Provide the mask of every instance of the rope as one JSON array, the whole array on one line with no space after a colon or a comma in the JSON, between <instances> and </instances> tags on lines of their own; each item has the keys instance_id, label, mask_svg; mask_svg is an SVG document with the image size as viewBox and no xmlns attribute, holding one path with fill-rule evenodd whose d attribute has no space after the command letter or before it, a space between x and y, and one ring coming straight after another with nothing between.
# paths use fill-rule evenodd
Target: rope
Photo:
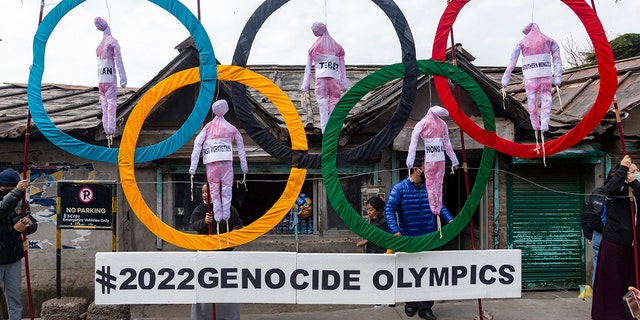
<instances>
[{"instance_id":1,"label":"rope","mask_svg":"<svg viewBox=\"0 0 640 320\"><path fill-rule=\"evenodd\" d=\"M556 86L556 89L558 96L560 106L560 110L563 111L563 104L561 96L561 91L560 86Z\"/></svg>"},{"instance_id":2,"label":"rope","mask_svg":"<svg viewBox=\"0 0 640 320\"><path fill-rule=\"evenodd\" d=\"M110 26L111 26L110 13L110 8L108 2L108 0L105 0L105 5L107 9L108 18L107 21L109 25Z\"/></svg>"},{"instance_id":3,"label":"rope","mask_svg":"<svg viewBox=\"0 0 640 320\"><path fill-rule=\"evenodd\" d=\"M532 5L531 18L531 22L535 21L534 20L535 3L535 0L533 0Z\"/></svg>"},{"instance_id":4,"label":"rope","mask_svg":"<svg viewBox=\"0 0 640 320\"><path fill-rule=\"evenodd\" d=\"M327 1L325 0L324 3L324 14L325 26L328 26L327 11Z\"/></svg>"},{"instance_id":5,"label":"rope","mask_svg":"<svg viewBox=\"0 0 640 320\"><path fill-rule=\"evenodd\" d=\"M503 109L506 110L506 88L502 87L500 91L502 96Z\"/></svg>"}]
</instances>

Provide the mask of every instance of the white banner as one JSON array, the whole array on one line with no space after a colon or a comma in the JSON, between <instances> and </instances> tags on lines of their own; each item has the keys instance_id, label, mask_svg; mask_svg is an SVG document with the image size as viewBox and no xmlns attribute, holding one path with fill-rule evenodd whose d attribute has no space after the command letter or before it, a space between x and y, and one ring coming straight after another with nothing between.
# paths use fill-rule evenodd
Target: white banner
<instances>
[{"instance_id":1,"label":"white banner","mask_svg":"<svg viewBox=\"0 0 640 320\"><path fill-rule=\"evenodd\" d=\"M521 254L519 250L476 250L472 251L439 251L416 253L378 254L298 254L290 252L203 251L197 252L112 252L96 254L95 283L95 304L191 304L197 302L332 304L389 304L409 301L488 298L519 298L521 290Z\"/></svg>"}]
</instances>

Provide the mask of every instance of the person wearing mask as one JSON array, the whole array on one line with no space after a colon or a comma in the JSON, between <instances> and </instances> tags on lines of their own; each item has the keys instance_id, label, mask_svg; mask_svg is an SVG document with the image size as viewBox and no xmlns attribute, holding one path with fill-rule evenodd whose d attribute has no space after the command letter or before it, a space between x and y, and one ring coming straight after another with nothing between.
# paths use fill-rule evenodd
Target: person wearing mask
<instances>
[{"instance_id":1,"label":"person wearing mask","mask_svg":"<svg viewBox=\"0 0 640 320\"><path fill-rule=\"evenodd\" d=\"M640 183L637 178L640 174L638 168L627 154L620 162L620 166L616 169L615 174L604 186L604 190L607 197L613 198L613 202L608 206L605 224L603 230L594 285L591 316L593 320L629 319L624 305L620 300L627 291L629 286L635 285L635 268L636 264L634 254L633 234L630 203L633 203L636 212L636 202L640 195ZM635 220L636 233L638 231L638 224Z\"/></svg>"},{"instance_id":2,"label":"person wearing mask","mask_svg":"<svg viewBox=\"0 0 640 320\"><path fill-rule=\"evenodd\" d=\"M393 186L389 194L384 210L384 214L390 233L400 236L420 236L432 233L437 230L437 225L436 218L430 208L428 194L424 184L425 178L423 169L423 159L415 160L410 172L409 177L399 182ZM432 313L433 301L414 301L405 303L405 312L407 316L412 317L417 313L422 318L429 320L435 320L438 318ZM443 205L440 212L441 219L448 223L453 220L453 217L447 208Z\"/></svg>"},{"instance_id":3,"label":"person wearing mask","mask_svg":"<svg viewBox=\"0 0 640 320\"><path fill-rule=\"evenodd\" d=\"M0 196L2 200L0 203L0 282L3 286L8 309L9 320L18 320L22 319L22 309L23 311L21 286L22 284L22 260L27 249L27 244L23 242L22 233L31 234L37 230L37 222L29 213L29 208L27 205L24 218L19 211L18 206L23 197L29 181L25 179L21 180L18 173L12 169L6 169L0 172Z\"/></svg>"},{"instance_id":4,"label":"person wearing mask","mask_svg":"<svg viewBox=\"0 0 640 320\"><path fill-rule=\"evenodd\" d=\"M209 226L214 222L214 218L208 207L206 200L208 196L208 187L206 183L202 186L202 195L203 203L197 206L192 213L190 220L193 229L200 234L209 234ZM236 303L216 303L216 320L240 320L240 305ZM213 319L213 305L210 303L197 303L192 305L191 310L191 320L208 320ZM243 227L243 223L236 208L232 205L230 208L229 229L236 230ZM220 224L220 233L228 232L226 224ZM225 250L233 250L233 248L222 249Z\"/></svg>"}]
</instances>

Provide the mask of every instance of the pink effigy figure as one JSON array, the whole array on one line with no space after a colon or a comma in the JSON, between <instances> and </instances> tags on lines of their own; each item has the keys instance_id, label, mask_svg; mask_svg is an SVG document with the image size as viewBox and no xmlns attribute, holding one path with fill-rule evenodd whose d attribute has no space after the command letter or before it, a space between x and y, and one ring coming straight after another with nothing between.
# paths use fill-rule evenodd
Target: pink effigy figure
<instances>
[{"instance_id":1,"label":"pink effigy figure","mask_svg":"<svg viewBox=\"0 0 640 320\"><path fill-rule=\"evenodd\" d=\"M538 130L544 144L544 138L543 133L549 130L549 123L552 99L552 81L555 86L560 86L562 77L563 70L559 47L555 40L543 34L535 23L529 23L523 30L525 36L516 46L510 57L510 61L506 69L502 78L502 86L505 87L509 84L512 71L515 67L520 54L522 53L522 69L529 113L530 113L530 120L534 130L536 138L536 152L539 148L538 141ZM541 110L538 116L538 94L540 94Z\"/></svg>"},{"instance_id":2,"label":"pink effigy figure","mask_svg":"<svg viewBox=\"0 0 640 320\"><path fill-rule=\"evenodd\" d=\"M230 210L232 197L233 175L233 155L232 142L236 143L242 171L246 174L248 170L245 151L242 136L238 129L227 121L223 116L228 112L229 108L226 100L221 99L213 103L212 108L214 118L208 123L204 127L194 140L194 145L191 157L191 162L189 170L191 177L195 174L201 151L206 170L206 175L209 186L210 199L213 209L214 219L218 223L222 220L228 221L231 214Z\"/></svg>"},{"instance_id":3,"label":"pink effigy figure","mask_svg":"<svg viewBox=\"0 0 640 320\"><path fill-rule=\"evenodd\" d=\"M312 26L313 34L318 37L309 50L307 64L305 70L301 91L304 93L308 91L311 77L311 66L314 65L315 73L315 93L320 115L321 130L323 134L329 118L335 106L340 99L341 93L347 90L346 70L344 56L345 54L343 48L330 36L324 23L316 22Z\"/></svg>"},{"instance_id":4,"label":"pink effigy figure","mask_svg":"<svg viewBox=\"0 0 640 320\"><path fill-rule=\"evenodd\" d=\"M452 170L460 164L451 144L448 133L448 128L446 122L440 118L449 116L448 111L440 106L431 106L427 113L415 126L412 132L406 163L408 168L412 168L414 164L416 151L419 137L424 142L425 150L423 169L425 176L425 183L427 190L430 209L438 218L442 207L442 189L445 170L445 151L452 163Z\"/></svg>"},{"instance_id":5,"label":"pink effigy figure","mask_svg":"<svg viewBox=\"0 0 640 320\"><path fill-rule=\"evenodd\" d=\"M117 41L111 34L110 28L105 20L97 16L94 20L95 25L98 30L103 31L103 38L96 50L96 54L98 59L97 68L100 98L103 113L102 118L103 128L110 146L116 130L117 89L117 80L116 69L120 79L120 86L124 88L127 84L127 79L123 64L119 45Z\"/></svg>"}]
</instances>

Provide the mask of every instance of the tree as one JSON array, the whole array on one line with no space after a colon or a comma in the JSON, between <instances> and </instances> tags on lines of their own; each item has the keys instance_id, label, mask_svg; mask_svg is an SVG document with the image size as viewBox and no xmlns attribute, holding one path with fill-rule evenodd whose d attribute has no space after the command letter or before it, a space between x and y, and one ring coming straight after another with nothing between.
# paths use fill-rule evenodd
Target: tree
<instances>
[{"instance_id":1,"label":"tree","mask_svg":"<svg viewBox=\"0 0 640 320\"><path fill-rule=\"evenodd\" d=\"M561 42L564 63L568 65L568 69L572 69L587 66L596 65L597 62L594 49L590 42L587 39L587 45L582 45L576 41L571 36ZM611 46L615 60L623 59L638 56L640 56L640 34L632 33L628 33L617 37L610 41Z\"/></svg>"},{"instance_id":2,"label":"tree","mask_svg":"<svg viewBox=\"0 0 640 320\"><path fill-rule=\"evenodd\" d=\"M628 33L620 36L610 41L610 43L613 53L615 61L616 60L638 56L640 56L640 34L634 33ZM597 63L595 53L591 52L585 56L585 61L587 65L594 65Z\"/></svg>"},{"instance_id":3,"label":"tree","mask_svg":"<svg viewBox=\"0 0 640 320\"><path fill-rule=\"evenodd\" d=\"M594 49L587 37L586 44L582 44L575 40L571 34L570 34L568 38L564 39L561 43L564 64L568 65L568 69L577 68L586 65L586 56L594 51Z\"/></svg>"}]
</instances>

